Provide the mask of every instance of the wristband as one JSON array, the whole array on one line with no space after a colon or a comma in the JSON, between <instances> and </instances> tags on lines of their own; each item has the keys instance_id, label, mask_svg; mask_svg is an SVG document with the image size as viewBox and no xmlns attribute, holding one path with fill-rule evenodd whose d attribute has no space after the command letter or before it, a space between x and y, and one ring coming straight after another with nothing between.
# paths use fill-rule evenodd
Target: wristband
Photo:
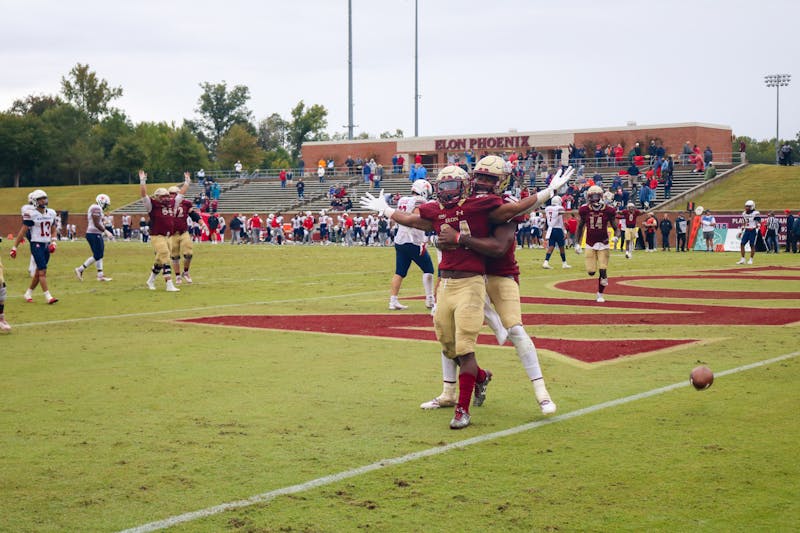
<instances>
[{"instance_id":1,"label":"wristband","mask_svg":"<svg viewBox=\"0 0 800 533\"><path fill-rule=\"evenodd\" d=\"M391 218L393 213L396 211L395 209L390 207L386 207L383 212L383 215L388 218Z\"/></svg>"}]
</instances>

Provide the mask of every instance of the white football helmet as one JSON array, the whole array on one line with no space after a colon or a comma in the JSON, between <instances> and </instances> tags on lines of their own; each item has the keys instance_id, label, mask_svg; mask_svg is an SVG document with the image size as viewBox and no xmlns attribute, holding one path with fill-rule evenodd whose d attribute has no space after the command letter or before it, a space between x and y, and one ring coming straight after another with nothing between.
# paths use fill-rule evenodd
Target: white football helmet
<instances>
[{"instance_id":1,"label":"white football helmet","mask_svg":"<svg viewBox=\"0 0 800 533\"><path fill-rule=\"evenodd\" d=\"M751 211L755 209L755 205L754 201L750 200L747 200L745 203L745 209L749 211Z\"/></svg>"},{"instance_id":2,"label":"white football helmet","mask_svg":"<svg viewBox=\"0 0 800 533\"><path fill-rule=\"evenodd\" d=\"M470 183L469 176L462 168L452 165L448 165L440 170L437 176L436 189L438 199L440 203L446 207L453 207L461 201L469 196L469 188Z\"/></svg>"},{"instance_id":3,"label":"white football helmet","mask_svg":"<svg viewBox=\"0 0 800 533\"><path fill-rule=\"evenodd\" d=\"M626 206L626 207L628 210L632 210L635 209L635 205L634 203L629 201Z\"/></svg>"},{"instance_id":4,"label":"white football helmet","mask_svg":"<svg viewBox=\"0 0 800 533\"><path fill-rule=\"evenodd\" d=\"M166 188L160 187L154 191L153 196L154 197L160 199L165 196L169 196L169 192Z\"/></svg>"},{"instance_id":5,"label":"white football helmet","mask_svg":"<svg viewBox=\"0 0 800 533\"><path fill-rule=\"evenodd\" d=\"M44 199L45 201L43 205L47 206L47 196L46 192L40 189L35 189L29 196L34 206L37 206L40 199Z\"/></svg>"},{"instance_id":6,"label":"white football helmet","mask_svg":"<svg viewBox=\"0 0 800 533\"><path fill-rule=\"evenodd\" d=\"M103 210L107 209L110 205L111 201L109 196L105 194L100 194L96 196L96 202L100 207Z\"/></svg>"},{"instance_id":7,"label":"white football helmet","mask_svg":"<svg viewBox=\"0 0 800 533\"><path fill-rule=\"evenodd\" d=\"M28 203L31 205L35 205L36 203L36 202L33 198L33 192L30 192L28 196Z\"/></svg>"},{"instance_id":8,"label":"white football helmet","mask_svg":"<svg viewBox=\"0 0 800 533\"><path fill-rule=\"evenodd\" d=\"M180 193L180 188L174 185L172 186L171 186L167 189L169 194L174 194L176 195Z\"/></svg>"},{"instance_id":9,"label":"white football helmet","mask_svg":"<svg viewBox=\"0 0 800 533\"><path fill-rule=\"evenodd\" d=\"M587 190L586 197L589 204L593 209L598 210L602 208L603 204L603 189L599 186L593 185Z\"/></svg>"},{"instance_id":10,"label":"white football helmet","mask_svg":"<svg viewBox=\"0 0 800 533\"><path fill-rule=\"evenodd\" d=\"M431 184L425 179L416 179L412 184L411 189L412 193L416 194L420 196L426 200L431 196L433 192L433 188Z\"/></svg>"},{"instance_id":11,"label":"white football helmet","mask_svg":"<svg viewBox=\"0 0 800 533\"><path fill-rule=\"evenodd\" d=\"M551 198L551 205L556 206L561 206L562 204L562 199L560 196L556 195Z\"/></svg>"}]
</instances>

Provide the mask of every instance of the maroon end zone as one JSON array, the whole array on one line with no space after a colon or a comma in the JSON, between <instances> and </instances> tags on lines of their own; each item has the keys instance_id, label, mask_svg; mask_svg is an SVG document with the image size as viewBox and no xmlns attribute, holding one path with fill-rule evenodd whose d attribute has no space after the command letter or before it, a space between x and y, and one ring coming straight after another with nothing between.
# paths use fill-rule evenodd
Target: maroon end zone
<instances>
[{"instance_id":1,"label":"maroon end zone","mask_svg":"<svg viewBox=\"0 0 800 533\"><path fill-rule=\"evenodd\" d=\"M757 308L745 306L690 304L632 301L607 302L601 306L605 309L617 309L629 311L597 313L594 302L573 298L521 297L522 304L567 305L580 307L582 311L550 313L523 313L523 322L529 329L542 326L620 325L782 325L800 322L800 308ZM276 330L366 336L401 339L435 341L431 317L427 314L395 314L370 315L341 314L335 315L228 315L187 319L180 321L200 324L269 329ZM581 361L592 363L684 345L700 341L692 338L670 339L603 339L581 340L537 336L534 328L534 338L538 348L551 350ZM609 294L658 298L701 298L712 301L734 299L800 299L799 292L769 292L713 291L651 288L626 285L628 281L712 277L712 276L639 276L610 279ZM800 276L758 275L762 270L779 270L774 267L748 269L749 274L739 270L714 272L713 279L737 279L746 278L799 280ZM563 281L556 284L557 288L572 292L594 294L597 281L593 279ZM494 335L482 334L478 340L479 344L495 345Z\"/></svg>"}]
</instances>

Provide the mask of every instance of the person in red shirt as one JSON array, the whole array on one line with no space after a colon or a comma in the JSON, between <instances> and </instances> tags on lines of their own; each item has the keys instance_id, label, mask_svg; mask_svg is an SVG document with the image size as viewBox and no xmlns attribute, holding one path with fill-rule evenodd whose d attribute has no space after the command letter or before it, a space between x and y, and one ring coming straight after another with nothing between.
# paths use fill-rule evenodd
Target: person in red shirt
<instances>
[{"instance_id":1,"label":"person in red shirt","mask_svg":"<svg viewBox=\"0 0 800 533\"><path fill-rule=\"evenodd\" d=\"M616 218L616 209L603 203L603 191L601 187L595 185L587 190L587 204L582 205L578 210L579 220L575 249L577 253L581 253L582 248L580 244L585 227L586 230L586 249L585 262L588 275L593 276L599 269L598 291L595 299L599 303L605 302L603 295L605 288L608 284L607 271L610 252L608 229L613 229Z\"/></svg>"},{"instance_id":2,"label":"person in red shirt","mask_svg":"<svg viewBox=\"0 0 800 533\"><path fill-rule=\"evenodd\" d=\"M569 241L566 246L574 245L575 243L576 234L578 225L578 221L573 212L565 223L566 227L569 237Z\"/></svg>"},{"instance_id":3,"label":"person in red shirt","mask_svg":"<svg viewBox=\"0 0 800 533\"><path fill-rule=\"evenodd\" d=\"M415 156L414 160L415 164L422 164L422 155L418 153Z\"/></svg>"}]
</instances>

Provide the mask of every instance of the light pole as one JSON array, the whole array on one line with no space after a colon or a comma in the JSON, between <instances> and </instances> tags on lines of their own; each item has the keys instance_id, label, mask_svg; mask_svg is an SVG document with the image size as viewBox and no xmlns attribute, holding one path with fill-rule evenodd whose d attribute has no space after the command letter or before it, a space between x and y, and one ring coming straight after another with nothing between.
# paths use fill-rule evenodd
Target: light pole
<instances>
[{"instance_id":1,"label":"light pole","mask_svg":"<svg viewBox=\"0 0 800 533\"><path fill-rule=\"evenodd\" d=\"M776 87L776 135L775 146L776 166L779 162L779 149L780 151L779 142L779 90L781 86L788 86L791 79L791 74L773 74L764 76L766 87Z\"/></svg>"}]
</instances>

